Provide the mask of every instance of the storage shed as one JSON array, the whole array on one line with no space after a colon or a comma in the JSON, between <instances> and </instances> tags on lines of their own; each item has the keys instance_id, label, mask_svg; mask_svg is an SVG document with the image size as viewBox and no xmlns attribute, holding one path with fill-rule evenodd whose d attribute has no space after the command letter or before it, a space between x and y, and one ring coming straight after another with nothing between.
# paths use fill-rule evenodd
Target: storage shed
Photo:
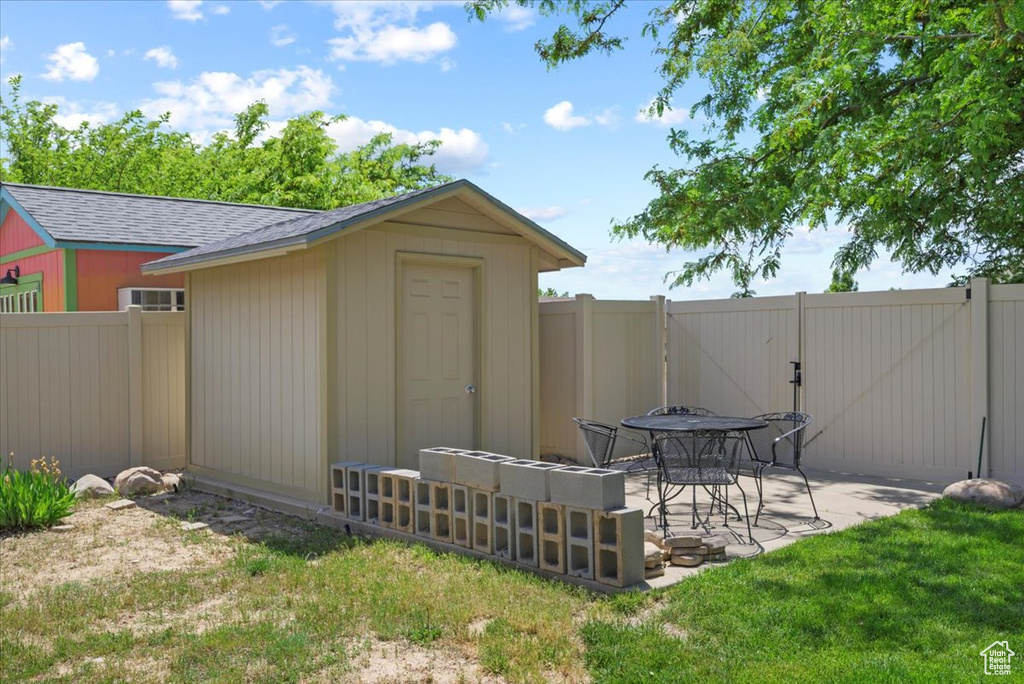
<instances>
[{"instance_id":1,"label":"storage shed","mask_svg":"<svg viewBox=\"0 0 1024 684\"><path fill-rule=\"evenodd\" d=\"M281 222L145 264L142 271L153 274L185 273L187 298L187 441L189 469L199 477L235 490L242 488L315 503L328 501L328 463L347 460L416 468L419 448L441 445L482 449L525 458L540 454L537 273L584 265L586 256L466 180L460 180L433 188Z\"/></svg>"}]
</instances>

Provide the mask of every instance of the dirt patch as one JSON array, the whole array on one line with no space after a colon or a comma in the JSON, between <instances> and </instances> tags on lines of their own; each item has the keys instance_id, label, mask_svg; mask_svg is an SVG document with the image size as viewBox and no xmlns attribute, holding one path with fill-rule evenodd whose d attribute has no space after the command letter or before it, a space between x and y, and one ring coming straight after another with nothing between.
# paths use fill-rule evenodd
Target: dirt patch
<instances>
[{"instance_id":1,"label":"dirt patch","mask_svg":"<svg viewBox=\"0 0 1024 684\"><path fill-rule=\"evenodd\" d=\"M388 642L370 638L353 641L347 649L350 654L347 671L334 681L338 681L362 684L383 684L413 682L437 684L460 684L464 683L501 684L507 680L498 676L484 672L478 664L459 654L426 648L405 642Z\"/></svg>"},{"instance_id":2,"label":"dirt patch","mask_svg":"<svg viewBox=\"0 0 1024 684\"><path fill-rule=\"evenodd\" d=\"M253 541L299 533L309 525L303 520L209 494L190 491L136 498L136 507L118 511L107 509L102 501L84 501L77 504L74 513L62 522L72 526L65 531L38 531L0 536L0 589L21 597L41 588L69 582L85 582L96 578L121 579L145 572L193 570L219 564L231 558L238 547L230 539L236 534ZM210 526L202 531L187 532L181 529L182 522L202 522Z\"/></svg>"}]
</instances>

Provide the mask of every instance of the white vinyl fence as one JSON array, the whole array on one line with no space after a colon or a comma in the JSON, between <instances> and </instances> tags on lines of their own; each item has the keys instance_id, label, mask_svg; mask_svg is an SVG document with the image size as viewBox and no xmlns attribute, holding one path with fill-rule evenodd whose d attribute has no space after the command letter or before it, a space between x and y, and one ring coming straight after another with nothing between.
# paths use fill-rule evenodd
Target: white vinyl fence
<instances>
[{"instance_id":1,"label":"white vinyl fence","mask_svg":"<svg viewBox=\"0 0 1024 684\"><path fill-rule=\"evenodd\" d=\"M32 459L52 456L60 461L62 473L73 478L89 473L107 477L136 464L162 469L185 467L185 313L143 313L138 306L122 312L3 314L0 323L0 454L14 454L15 468L27 469Z\"/></svg>"},{"instance_id":2,"label":"white vinyl fence","mask_svg":"<svg viewBox=\"0 0 1024 684\"><path fill-rule=\"evenodd\" d=\"M978 456L982 452L981 474L1024 483L1024 285L992 286L978 279L970 287L866 293L806 294L738 300L667 303L667 402L700 405L724 415L751 415L794 408L792 362L799 362L802 382L796 400L798 406L815 417L806 437L807 466L863 474L949 481L979 473ZM986 437L981 447L981 419L986 418Z\"/></svg>"},{"instance_id":3,"label":"white vinyl fence","mask_svg":"<svg viewBox=\"0 0 1024 684\"><path fill-rule=\"evenodd\" d=\"M581 463L588 463L586 450L572 417L583 417L617 425L622 417L642 413L664 401L664 297L654 297L649 301L600 301L582 293L572 300L542 301L539 305L540 371L540 407L541 453L571 457Z\"/></svg>"}]
</instances>

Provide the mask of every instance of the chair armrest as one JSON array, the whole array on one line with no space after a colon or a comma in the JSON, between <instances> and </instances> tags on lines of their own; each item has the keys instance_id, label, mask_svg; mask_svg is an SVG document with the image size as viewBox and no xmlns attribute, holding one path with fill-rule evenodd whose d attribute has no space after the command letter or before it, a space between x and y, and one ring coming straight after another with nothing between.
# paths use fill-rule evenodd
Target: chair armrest
<instances>
[{"instance_id":1,"label":"chair armrest","mask_svg":"<svg viewBox=\"0 0 1024 684\"><path fill-rule=\"evenodd\" d=\"M772 445L772 460L773 464L777 460L776 447L779 442L790 437L790 436L804 429L811 423L807 422L781 435L773 440Z\"/></svg>"},{"instance_id":2,"label":"chair armrest","mask_svg":"<svg viewBox=\"0 0 1024 684\"><path fill-rule=\"evenodd\" d=\"M633 434L637 436L635 437L626 433L627 428L620 428L618 432L618 436L620 439L624 439L644 447L646 451L650 451L650 445L641 433L630 431Z\"/></svg>"}]
</instances>

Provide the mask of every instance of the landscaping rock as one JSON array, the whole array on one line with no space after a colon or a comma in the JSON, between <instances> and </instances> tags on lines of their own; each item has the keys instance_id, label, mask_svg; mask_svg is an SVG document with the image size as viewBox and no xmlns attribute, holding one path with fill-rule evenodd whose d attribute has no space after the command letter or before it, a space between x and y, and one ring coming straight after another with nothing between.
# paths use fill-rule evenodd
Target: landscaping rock
<instances>
[{"instance_id":1,"label":"landscaping rock","mask_svg":"<svg viewBox=\"0 0 1024 684\"><path fill-rule=\"evenodd\" d=\"M663 559L663 551L656 545L646 541L644 546L645 556L645 567L650 568L662 563Z\"/></svg>"},{"instance_id":2,"label":"landscaping rock","mask_svg":"<svg viewBox=\"0 0 1024 684\"><path fill-rule=\"evenodd\" d=\"M183 531L198 531L209 528L209 524L201 522L191 522L182 521L180 526Z\"/></svg>"},{"instance_id":3,"label":"landscaping rock","mask_svg":"<svg viewBox=\"0 0 1024 684\"><path fill-rule=\"evenodd\" d=\"M701 565L704 561L705 556L690 554L673 554L671 561L672 565L687 567L696 567Z\"/></svg>"},{"instance_id":4,"label":"landscaping rock","mask_svg":"<svg viewBox=\"0 0 1024 684\"><path fill-rule=\"evenodd\" d=\"M664 548L664 535L660 531L652 530L645 530L644 536L646 542L654 544L660 548Z\"/></svg>"},{"instance_id":5,"label":"landscaping rock","mask_svg":"<svg viewBox=\"0 0 1024 684\"><path fill-rule=\"evenodd\" d=\"M995 508L1013 508L1024 504L1024 487L1016 484L992 479L980 479L975 479L959 481L948 486L943 492L943 496L957 501L983 505Z\"/></svg>"},{"instance_id":6,"label":"landscaping rock","mask_svg":"<svg viewBox=\"0 0 1024 684\"><path fill-rule=\"evenodd\" d=\"M163 489L163 483L161 473L151 468L142 466L128 469L119 473L115 479L114 488L123 496L132 496L157 493Z\"/></svg>"},{"instance_id":7,"label":"landscaping rock","mask_svg":"<svg viewBox=\"0 0 1024 684\"><path fill-rule=\"evenodd\" d=\"M728 541L722 536L715 535L704 539L702 541L703 546L707 548L708 553L712 554L722 552L724 552Z\"/></svg>"},{"instance_id":8,"label":"landscaping rock","mask_svg":"<svg viewBox=\"0 0 1024 684\"><path fill-rule=\"evenodd\" d=\"M179 475L172 473L168 473L161 476L163 488L168 491L178 491L178 486L180 482L180 479Z\"/></svg>"},{"instance_id":9,"label":"landscaping rock","mask_svg":"<svg viewBox=\"0 0 1024 684\"><path fill-rule=\"evenodd\" d=\"M664 540L663 546L670 549L681 548L690 548L699 547L702 543L701 537L693 535L682 535L680 536L669 537Z\"/></svg>"},{"instance_id":10,"label":"landscaping rock","mask_svg":"<svg viewBox=\"0 0 1024 684\"><path fill-rule=\"evenodd\" d=\"M659 577L664 576L666 571L663 564L653 568L645 568L645 579L653 579Z\"/></svg>"},{"instance_id":11,"label":"landscaping rock","mask_svg":"<svg viewBox=\"0 0 1024 684\"><path fill-rule=\"evenodd\" d=\"M55 525L49 528L51 532L56 532L61 533L70 531L74 529L74 525L69 523L67 524Z\"/></svg>"},{"instance_id":12,"label":"landscaping rock","mask_svg":"<svg viewBox=\"0 0 1024 684\"><path fill-rule=\"evenodd\" d=\"M91 474L87 474L78 479L72 486L71 489L75 493L77 498L98 498L114 494L114 489L107 481L97 476Z\"/></svg>"},{"instance_id":13,"label":"landscaping rock","mask_svg":"<svg viewBox=\"0 0 1024 684\"><path fill-rule=\"evenodd\" d=\"M118 511L132 508L136 506L135 502L129 499L123 499L106 504L105 507L114 511Z\"/></svg>"}]
</instances>

